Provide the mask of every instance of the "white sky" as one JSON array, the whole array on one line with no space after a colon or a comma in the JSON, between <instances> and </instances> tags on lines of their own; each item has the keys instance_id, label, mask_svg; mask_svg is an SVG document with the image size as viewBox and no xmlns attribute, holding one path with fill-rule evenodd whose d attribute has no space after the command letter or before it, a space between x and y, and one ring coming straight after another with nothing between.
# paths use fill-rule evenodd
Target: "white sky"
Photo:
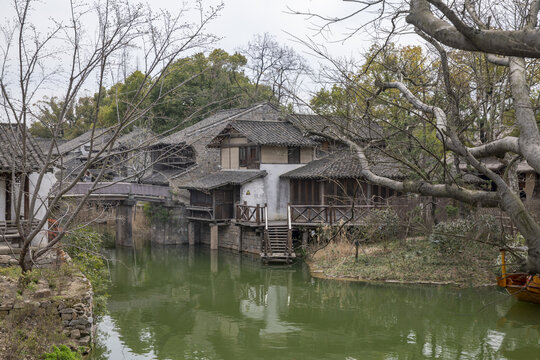
<instances>
[{"instance_id":1,"label":"white sky","mask_svg":"<svg viewBox=\"0 0 540 360\"><path fill-rule=\"evenodd\" d=\"M360 6L352 2L346 2L339 0L223 0L225 6L219 16L207 27L207 31L223 38L215 46L232 53L241 47L245 47L255 34L262 34L267 32L275 36L280 43L290 46L306 58L313 69L318 69L320 60L311 55L306 47L294 40L293 36L303 39L309 39L318 44L324 45L333 57L353 57L360 60L362 54L372 43L375 39L370 34L363 32L344 42L340 42L350 30L365 20L370 14L362 14L348 21L333 25L324 35L317 31L318 25L322 24L321 20L309 19L305 16L289 14L289 8L303 12L311 12L331 17L348 15ZM36 15L31 20L39 27L49 23L51 18L58 18L66 15L69 7L69 0L41 0L34 5ZM148 3L154 9L164 8L174 12L186 4L192 7L196 0L153 0ZM221 0L201 0L204 7L217 4ZM316 90L321 86L308 81L306 91ZM10 17L10 5L3 16ZM10 2L14 0L0 0L2 2Z\"/></svg>"}]
</instances>

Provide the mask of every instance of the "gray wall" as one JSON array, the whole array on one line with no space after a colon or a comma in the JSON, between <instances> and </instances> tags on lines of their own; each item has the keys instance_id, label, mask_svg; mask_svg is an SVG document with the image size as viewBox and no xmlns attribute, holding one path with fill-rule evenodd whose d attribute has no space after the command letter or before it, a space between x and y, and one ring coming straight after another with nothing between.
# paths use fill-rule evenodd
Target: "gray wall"
<instances>
[{"instance_id":1,"label":"gray wall","mask_svg":"<svg viewBox=\"0 0 540 360\"><path fill-rule=\"evenodd\" d=\"M169 217L168 221L155 220L151 219L151 241L153 244L168 245L177 245L188 244L187 229L187 223L185 206L182 204L178 204L174 205L161 205L169 210Z\"/></svg>"}]
</instances>

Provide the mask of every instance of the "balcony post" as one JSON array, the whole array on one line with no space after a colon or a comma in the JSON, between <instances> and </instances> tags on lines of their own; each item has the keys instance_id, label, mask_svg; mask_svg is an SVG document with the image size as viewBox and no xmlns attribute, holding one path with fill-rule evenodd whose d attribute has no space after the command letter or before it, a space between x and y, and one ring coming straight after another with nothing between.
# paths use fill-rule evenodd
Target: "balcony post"
<instances>
[{"instance_id":1,"label":"balcony post","mask_svg":"<svg viewBox=\"0 0 540 360\"><path fill-rule=\"evenodd\" d=\"M287 232L287 251L288 255L291 255L292 253L292 230L290 227Z\"/></svg>"},{"instance_id":2,"label":"balcony post","mask_svg":"<svg viewBox=\"0 0 540 360\"><path fill-rule=\"evenodd\" d=\"M265 225L265 229L268 230L268 210L267 203L265 203L264 208L264 217Z\"/></svg>"},{"instance_id":3,"label":"balcony post","mask_svg":"<svg viewBox=\"0 0 540 360\"><path fill-rule=\"evenodd\" d=\"M291 205L292 204L288 203L287 208L287 221L288 229L291 230L292 228L291 210Z\"/></svg>"},{"instance_id":4,"label":"balcony post","mask_svg":"<svg viewBox=\"0 0 540 360\"><path fill-rule=\"evenodd\" d=\"M256 210L255 216L256 214L256 221L257 225L260 225L261 218L260 217L260 206L258 203L256 206L255 212Z\"/></svg>"}]
</instances>

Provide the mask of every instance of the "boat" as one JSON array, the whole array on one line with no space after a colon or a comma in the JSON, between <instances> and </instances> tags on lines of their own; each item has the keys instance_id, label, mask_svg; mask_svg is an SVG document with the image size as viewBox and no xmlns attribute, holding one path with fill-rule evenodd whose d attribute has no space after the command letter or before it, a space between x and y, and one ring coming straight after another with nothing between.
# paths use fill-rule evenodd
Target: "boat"
<instances>
[{"instance_id":1,"label":"boat","mask_svg":"<svg viewBox=\"0 0 540 360\"><path fill-rule=\"evenodd\" d=\"M540 274L516 273L506 273L505 250L501 248L502 262L501 267L502 273L500 277L497 277L497 282L498 286L505 288L509 294L522 301L540 304Z\"/></svg>"}]
</instances>

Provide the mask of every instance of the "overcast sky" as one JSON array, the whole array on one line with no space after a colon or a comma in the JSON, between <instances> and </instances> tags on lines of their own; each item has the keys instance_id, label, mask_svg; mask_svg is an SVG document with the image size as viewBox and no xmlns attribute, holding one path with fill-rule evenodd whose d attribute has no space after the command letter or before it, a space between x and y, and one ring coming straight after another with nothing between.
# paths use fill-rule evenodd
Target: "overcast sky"
<instances>
[{"instance_id":1,"label":"overcast sky","mask_svg":"<svg viewBox=\"0 0 540 360\"><path fill-rule=\"evenodd\" d=\"M261 34L267 32L276 36L280 42L292 46L299 52L307 51L304 47L295 42L291 35L304 39L308 36L320 43L325 43L332 50L335 55L347 55L356 54L364 44L357 38L344 44L330 42L317 33L317 25L323 23L315 18L310 19L306 16L290 14L290 9L305 12L309 11L327 16L342 16L350 12L356 7L339 0L276 0L270 1L266 0L225 0L225 7L220 17L210 25L210 29L217 34L221 35L225 38L220 43L220 45L229 51L247 43L257 33ZM346 26L351 26L351 23L332 26L333 33L324 32L331 40L340 40L347 31Z\"/></svg>"},{"instance_id":2,"label":"overcast sky","mask_svg":"<svg viewBox=\"0 0 540 360\"><path fill-rule=\"evenodd\" d=\"M373 43L374 39L369 33L360 33L344 42L340 41L355 27L360 23L365 21L370 14L364 14L343 22L334 25L322 34L318 32L320 26L324 22L314 18L309 19L307 16L290 14L291 10L315 13L330 17L339 17L349 14L358 8L359 4L340 0L223 0L224 8L218 17L207 28L208 32L215 34L222 38L215 46L222 48L231 53L240 48L245 47L255 34L262 34L267 32L275 36L280 43L292 47L307 59L313 70L318 68L320 60L311 55L308 49L303 45L298 43L294 38L309 39L320 45L324 45L332 56L361 58L361 54ZM51 18L68 17L69 0L42 0L34 5L36 15L32 21L38 25L48 23ZM178 1L174 0L153 0L148 3L155 9L165 8L174 12L182 7L184 3L191 7L195 4L195 0ZM218 4L221 0L201 0L203 5L207 7ZM312 82L307 82L307 89L314 90L321 86ZM4 16L12 16L8 8ZM0 0L6 2L12 0Z\"/></svg>"}]
</instances>

